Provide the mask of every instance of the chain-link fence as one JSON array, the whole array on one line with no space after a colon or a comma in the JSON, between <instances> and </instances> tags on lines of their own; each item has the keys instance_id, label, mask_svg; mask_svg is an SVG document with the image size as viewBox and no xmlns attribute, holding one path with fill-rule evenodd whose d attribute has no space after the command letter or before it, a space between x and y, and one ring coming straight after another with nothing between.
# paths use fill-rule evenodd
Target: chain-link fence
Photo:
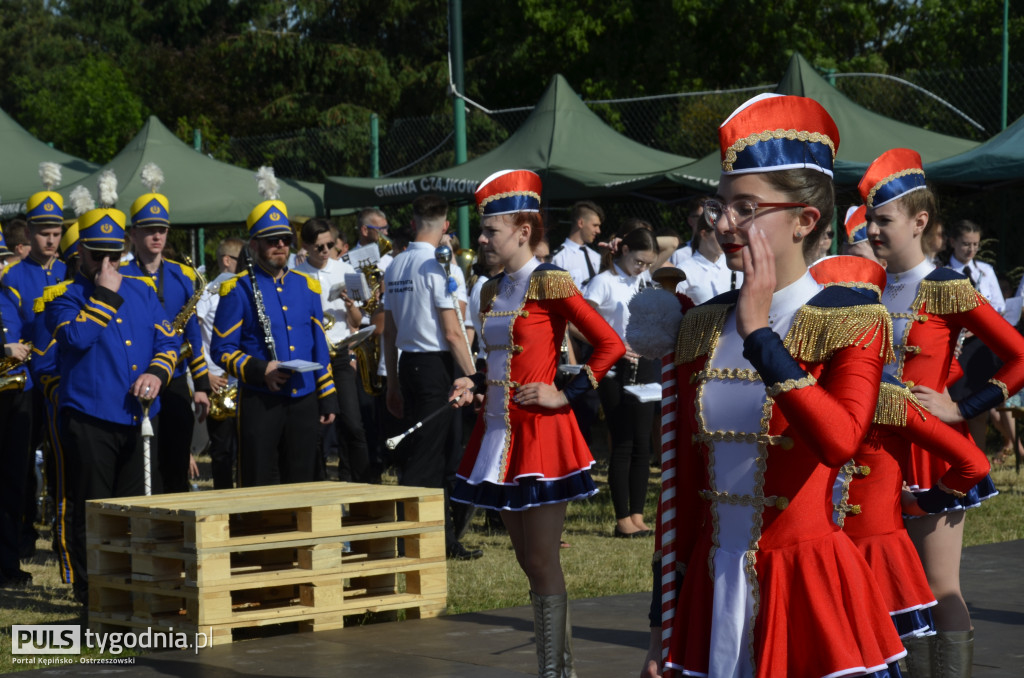
<instances>
[{"instance_id":1,"label":"chain-link fence","mask_svg":"<svg viewBox=\"0 0 1024 678\"><path fill-rule=\"evenodd\" d=\"M904 73L897 77L874 74L826 74L826 78L853 101L870 110L918 127L981 142L1000 131L1001 66L958 70L924 70ZM698 159L717 149L717 128L721 121L742 102L759 91L771 91L775 83L744 90L686 93L643 98L586 102L594 112L618 132L649 147ZM371 127L368 115L364 123L325 129L305 129L290 134L232 139L216 156L231 163L251 167L272 163L278 175L320 182L326 176L369 176L371 172ZM382 176L398 176L433 172L454 165L452 113L380 121L378 146L379 171ZM992 224L991 232L1004 244L991 253L1004 267L1017 262L1015 252L1024 252L1024 236L1008 225L1008 214L1020 214L1021 200L1014 195L982 197L944 196L946 214L970 215L980 222ZM507 140L531 113L532 106L490 112L467 105L467 148L470 159L487 152ZM606 233L614 232L622 218L641 217L656 226L683 226L685 236L685 207L646 202L607 204ZM1024 114L1024 64L1010 64L1007 121L1012 122ZM555 206L551 214L553 244L559 242L568 215ZM840 194L840 205L854 201L856 196Z\"/></svg>"}]
</instances>

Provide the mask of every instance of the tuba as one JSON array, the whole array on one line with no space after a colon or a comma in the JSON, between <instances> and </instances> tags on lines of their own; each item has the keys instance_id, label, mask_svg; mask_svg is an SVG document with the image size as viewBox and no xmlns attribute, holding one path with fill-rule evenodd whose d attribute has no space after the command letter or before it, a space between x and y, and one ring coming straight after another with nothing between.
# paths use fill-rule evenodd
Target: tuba
<instances>
[{"instance_id":1,"label":"tuba","mask_svg":"<svg viewBox=\"0 0 1024 678\"><path fill-rule=\"evenodd\" d=\"M11 374L9 373L23 365L31 358L31 352L24 361L11 357L3 357L0 361L0 392L14 391L17 392L23 391L27 382L27 377L25 373ZM31 343L27 344L31 350Z\"/></svg>"},{"instance_id":2,"label":"tuba","mask_svg":"<svg viewBox=\"0 0 1024 678\"><path fill-rule=\"evenodd\" d=\"M384 387L383 380L377 373L381 352L380 336L376 334L354 348L357 364L357 368L364 391L368 394L375 396L383 393ZM370 291L370 298L365 301L363 310L370 318L378 310L380 303L380 294L383 282L383 272L374 264L367 264L359 268L365 277ZM392 250L392 243L390 239L382 235L377 242L381 257Z\"/></svg>"}]
</instances>

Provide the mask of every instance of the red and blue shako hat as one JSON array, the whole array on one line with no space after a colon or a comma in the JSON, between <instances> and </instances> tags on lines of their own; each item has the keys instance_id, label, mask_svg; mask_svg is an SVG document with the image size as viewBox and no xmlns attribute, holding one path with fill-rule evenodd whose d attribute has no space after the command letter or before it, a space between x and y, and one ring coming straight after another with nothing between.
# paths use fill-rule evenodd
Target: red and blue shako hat
<instances>
[{"instance_id":1,"label":"red and blue shako hat","mask_svg":"<svg viewBox=\"0 0 1024 678\"><path fill-rule=\"evenodd\" d=\"M849 208L846 215L844 224L848 243L853 244L867 241L867 230L866 207L863 205Z\"/></svg>"},{"instance_id":2,"label":"red and blue shako hat","mask_svg":"<svg viewBox=\"0 0 1024 678\"><path fill-rule=\"evenodd\" d=\"M810 266L809 271L816 282L825 286L838 285L854 289L877 304L887 283L886 270L878 263L862 257L846 255L833 255L821 259Z\"/></svg>"},{"instance_id":3,"label":"red and blue shako hat","mask_svg":"<svg viewBox=\"0 0 1024 678\"><path fill-rule=\"evenodd\" d=\"M130 209L132 227L170 227L169 206L169 199L158 191L164 181L163 171L154 163L149 161L142 169L140 175L141 183L150 191L142 195L133 202Z\"/></svg>"},{"instance_id":4,"label":"red and blue shako hat","mask_svg":"<svg viewBox=\"0 0 1024 678\"><path fill-rule=\"evenodd\" d=\"M39 174L45 189L30 196L26 204L26 220L30 225L42 227L60 226L63 222L63 197L52 189L61 183L62 172L60 164L50 162L41 162L39 168Z\"/></svg>"},{"instance_id":5,"label":"red and blue shako hat","mask_svg":"<svg viewBox=\"0 0 1024 678\"><path fill-rule=\"evenodd\" d=\"M263 166L257 172L257 185L258 191L265 200L257 205L250 213L247 219L250 238L261 238L275 236L289 236L293 235L285 203L278 199L279 195L279 186L272 167Z\"/></svg>"},{"instance_id":6,"label":"red and blue shako hat","mask_svg":"<svg viewBox=\"0 0 1024 678\"><path fill-rule=\"evenodd\" d=\"M479 213L482 217L523 212L540 212L542 185L540 177L531 170L503 170L490 175L476 188L475 197Z\"/></svg>"},{"instance_id":7,"label":"red and blue shako hat","mask_svg":"<svg viewBox=\"0 0 1024 678\"><path fill-rule=\"evenodd\" d=\"M765 93L750 99L733 112L719 128L719 136L723 174L729 175L795 169L813 169L832 176L834 161L840 140L837 126L824 107L815 100L803 97Z\"/></svg>"},{"instance_id":8,"label":"red and blue shako hat","mask_svg":"<svg viewBox=\"0 0 1024 678\"><path fill-rule=\"evenodd\" d=\"M877 208L914 191L926 188L926 179L920 155L914 150L903 148L895 148L885 152L871 163L858 185L858 190L867 207Z\"/></svg>"}]
</instances>

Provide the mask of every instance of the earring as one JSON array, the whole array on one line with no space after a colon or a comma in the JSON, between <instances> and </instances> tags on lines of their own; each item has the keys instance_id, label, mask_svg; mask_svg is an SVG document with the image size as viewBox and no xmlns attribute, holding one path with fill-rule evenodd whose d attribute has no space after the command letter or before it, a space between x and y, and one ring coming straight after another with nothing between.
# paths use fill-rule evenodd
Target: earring
<instances>
[{"instance_id":1,"label":"earring","mask_svg":"<svg viewBox=\"0 0 1024 678\"><path fill-rule=\"evenodd\" d=\"M804 236L804 234L803 233L798 231L795 235L796 239L798 240L802 240Z\"/></svg>"}]
</instances>

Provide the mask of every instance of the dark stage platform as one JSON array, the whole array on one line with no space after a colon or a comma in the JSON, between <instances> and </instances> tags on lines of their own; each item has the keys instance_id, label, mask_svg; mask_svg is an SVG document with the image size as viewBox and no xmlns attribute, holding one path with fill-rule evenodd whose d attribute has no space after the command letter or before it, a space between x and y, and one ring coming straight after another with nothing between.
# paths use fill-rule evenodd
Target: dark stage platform
<instances>
[{"instance_id":1,"label":"dark stage platform","mask_svg":"<svg viewBox=\"0 0 1024 678\"><path fill-rule=\"evenodd\" d=\"M375 625L238 642L193 653L189 651L163 652L137 658L132 666L73 665L36 671L31 675L85 676L89 675L159 677L232 678L255 675L265 676L338 678L375 676L520 678L536 674L531 611L527 606L432 619ZM969 548L963 556L962 581L976 629L974 678L1020 678L1024 671L1024 540ZM647 643L646 618L648 595L636 594L572 601L577 672L583 678L624 678L637 676Z\"/></svg>"}]
</instances>

